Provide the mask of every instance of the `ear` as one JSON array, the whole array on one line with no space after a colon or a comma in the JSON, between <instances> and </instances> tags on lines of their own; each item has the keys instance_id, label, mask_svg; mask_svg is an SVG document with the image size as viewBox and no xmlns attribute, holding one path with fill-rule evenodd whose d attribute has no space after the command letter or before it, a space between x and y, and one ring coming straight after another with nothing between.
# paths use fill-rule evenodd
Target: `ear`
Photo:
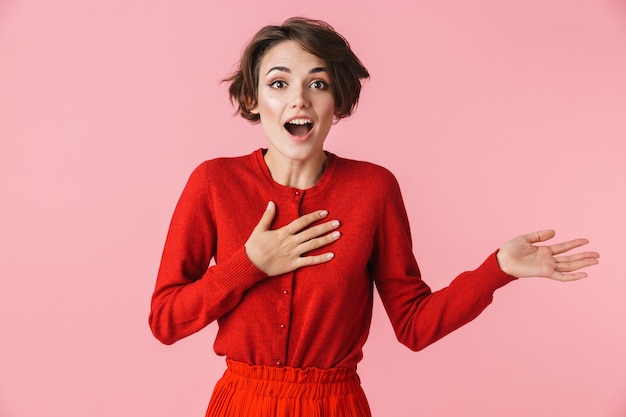
<instances>
[{"instance_id":1,"label":"ear","mask_svg":"<svg viewBox=\"0 0 626 417\"><path fill-rule=\"evenodd\" d=\"M337 123L341 120L342 117L340 117L341 112L339 108L336 108L333 117L333 121L332 123L333 125Z\"/></svg>"},{"instance_id":2,"label":"ear","mask_svg":"<svg viewBox=\"0 0 626 417\"><path fill-rule=\"evenodd\" d=\"M248 97L246 97L245 101L246 109L247 107L249 113L257 115L259 114L258 105L258 103L254 103L253 100Z\"/></svg>"}]
</instances>

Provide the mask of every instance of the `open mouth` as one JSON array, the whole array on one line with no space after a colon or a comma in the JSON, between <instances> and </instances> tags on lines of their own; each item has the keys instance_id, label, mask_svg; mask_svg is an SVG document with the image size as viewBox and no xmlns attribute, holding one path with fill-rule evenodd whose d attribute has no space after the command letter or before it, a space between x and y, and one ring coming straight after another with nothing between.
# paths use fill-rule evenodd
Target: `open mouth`
<instances>
[{"instance_id":1,"label":"open mouth","mask_svg":"<svg viewBox=\"0 0 626 417\"><path fill-rule=\"evenodd\" d=\"M309 119L301 118L297 118L289 121L284 125L286 130L291 134L295 136L303 136L307 134L313 127L313 122Z\"/></svg>"}]
</instances>

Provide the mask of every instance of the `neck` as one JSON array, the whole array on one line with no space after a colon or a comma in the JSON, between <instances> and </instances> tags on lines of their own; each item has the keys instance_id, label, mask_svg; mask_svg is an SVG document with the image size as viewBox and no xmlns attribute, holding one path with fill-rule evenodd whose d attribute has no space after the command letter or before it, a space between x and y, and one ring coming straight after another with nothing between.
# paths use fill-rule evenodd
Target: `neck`
<instances>
[{"instance_id":1,"label":"neck","mask_svg":"<svg viewBox=\"0 0 626 417\"><path fill-rule=\"evenodd\" d=\"M275 153L268 149L264 156L265 162L274 181L284 186L304 190L313 187L320 179L325 169L327 157L323 151L315 155L304 160L296 160L278 157Z\"/></svg>"}]
</instances>

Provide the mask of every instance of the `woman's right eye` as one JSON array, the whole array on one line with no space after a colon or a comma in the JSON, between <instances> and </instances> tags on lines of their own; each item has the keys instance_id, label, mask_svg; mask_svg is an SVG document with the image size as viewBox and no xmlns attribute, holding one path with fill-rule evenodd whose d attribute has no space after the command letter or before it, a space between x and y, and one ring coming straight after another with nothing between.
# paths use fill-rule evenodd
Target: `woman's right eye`
<instances>
[{"instance_id":1,"label":"woman's right eye","mask_svg":"<svg viewBox=\"0 0 626 417\"><path fill-rule=\"evenodd\" d=\"M281 80L277 80L272 82L269 84L269 87L279 89L284 88L288 85L283 81Z\"/></svg>"}]
</instances>

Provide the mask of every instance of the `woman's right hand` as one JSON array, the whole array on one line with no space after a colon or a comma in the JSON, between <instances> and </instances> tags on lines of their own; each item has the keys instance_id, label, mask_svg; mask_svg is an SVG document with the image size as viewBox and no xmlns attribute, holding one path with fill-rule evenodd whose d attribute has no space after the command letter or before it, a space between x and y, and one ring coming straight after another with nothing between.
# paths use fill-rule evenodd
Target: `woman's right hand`
<instances>
[{"instance_id":1,"label":"woman's right hand","mask_svg":"<svg viewBox=\"0 0 626 417\"><path fill-rule=\"evenodd\" d=\"M335 230L341 224L336 220L329 221L312 227L306 228L329 214L326 210L322 210L307 214L302 216L283 227L275 230L270 230L271 224L275 216L276 210L275 204L270 201L263 215L251 234L244 246L246 254L251 262L259 269L269 276L274 276L293 271L301 267L314 265L330 261L335 256L331 251L318 255L303 256L303 254L327 245L337 240L340 236L340 232Z\"/></svg>"}]
</instances>

